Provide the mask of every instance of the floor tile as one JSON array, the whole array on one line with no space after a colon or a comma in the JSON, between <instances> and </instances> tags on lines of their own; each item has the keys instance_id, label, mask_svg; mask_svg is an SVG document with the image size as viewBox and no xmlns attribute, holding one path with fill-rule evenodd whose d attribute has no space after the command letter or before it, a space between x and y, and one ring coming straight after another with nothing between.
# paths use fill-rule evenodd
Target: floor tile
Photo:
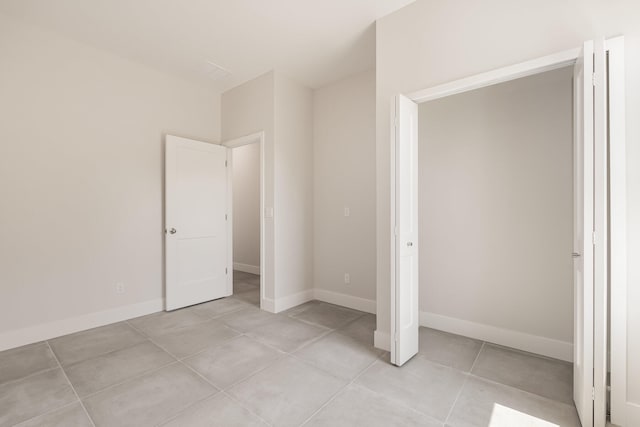
<instances>
[{"instance_id":1,"label":"floor tile","mask_svg":"<svg viewBox=\"0 0 640 427\"><path fill-rule=\"evenodd\" d=\"M464 387L447 423L454 427L511 427L515 426L530 427L580 427L575 407L558 402L516 389L487 381L479 378L470 377Z\"/></svg>"},{"instance_id":2,"label":"floor tile","mask_svg":"<svg viewBox=\"0 0 640 427\"><path fill-rule=\"evenodd\" d=\"M414 358L401 367L396 367L382 361L378 361L360 376L356 382L398 403L407 405L423 413L440 421L445 420L465 380L466 375L457 370L430 362L423 358Z\"/></svg>"},{"instance_id":3,"label":"floor tile","mask_svg":"<svg viewBox=\"0 0 640 427\"><path fill-rule=\"evenodd\" d=\"M57 338L49 341L52 348L58 359L63 366L71 364L113 351L132 346L145 340L145 337L140 334L124 322L121 322L76 333Z\"/></svg>"},{"instance_id":4,"label":"floor tile","mask_svg":"<svg viewBox=\"0 0 640 427\"><path fill-rule=\"evenodd\" d=\"M182 414L162 426L169 427L262 427L268 425L257 417L222 393L220 393L204 401L186 409Z\"/></svg>"},{"instance_id":5,"label":"floor tile","mask_svg":"<svg viewBox=\"0 0 640 427\"><path fill-rule=\"evenodd\" d=\"M571 363L541 357L511 349L485 344L479 356L472 374L500 383L512 386L553 400L557 400L569 404L573 404L573 368Z\"/></svg>"},{"instance_id":6,"label":"floor tile","mask_svg":"<svg viewBox=\"0 0 640 427\"><path fill-rule=\"evenodd\" d=\"M93 425L82 407L80 403L75 403L29 420L23 423L21 423L16 427L92 427Z\"/></svg>"},{"instance_id":7,"label":"floor tile","mask_svg":"<svg viewBox=\"0 0 640 427\"><path fill-rule=\"evenodd\" d=\"M46 342L42 342L0 352L0 385L9 381L19 379L32 374L57 367L58 365Z\"/></svg>"},{"instance_id":8,"label":"floor tile","mask_svg":"<svg viewBox=\"0 0 640 427\"><path fill-rule=\"evenodd\" d=\"M254 285L243 281L238 281L240 282L234 282L233 286L233 290L234 294L246 292L254 292L259 291L259 286Z\"/></svg>"},{"instance_id":9,"label":"floor tile","mask_svg":"<svg viewBox=\"0 0 640 427\"><path fill-rule=\"evenodd\" d=\"M154 337L152 341L177 358L183 358L194 354L211 346L218 345L230 339L239 335L239 333L231 329L222 323L216 320L211 320L206 322L188 326L174 330L172 332Z\"/></svg>"},{"instance_id":10,"label":"floor tile","mask_svg":"<svg viewBox=\"0 0 640 427\"><path fill-rule=\"evenodd\" d=\"M224 389L280 359L285 354L245 336L239 336L219 346L210 348L183 361L206 378L220 389Z\"/></svg>"},{"instance_id":11,"label":"floor tile","mask_svg":"<svg viewBox=\"0 0 640 427\"><path fill-rule=\"evenodd\" d=\"M426 358L431 361L455 368L466 372L470 371L475 361L482 346L482 341L477 340L428 328L420 327L419 336L419 355Z\"/></svg>"},{"instance_id":12,"label":"floor tile","mask_svg":"<svg viewBox=\"0 0 640 427\"><path fill-rule=\"evenodd\" d=\"M401 405L365 388L352 384L342 391L325 407L315 415L311 419L305 426L348 427L354 426L373 427L402 427L407 426L442 427L442 423L426 416L406 406Z\"/></svg>"},{"instance_id":13,"label":"floor tile","mask_svg":"<svg viewBox=\"0 0 640 427\"><path fill-rule=\"evenodd\" d=\"M190 405L199 401L215 393L216 389L179 362L154 372L108 389L84 400L85 405L90 415L98 427L153 426L165 421Z\"/></svg>"},{"instance_id":14,"label":"floor tile","mask_svg":"<svg viewBox=\"0 0 640 427\"><path fill-rule=\"evenodd\" d=\"M286 352L291 352L296 350L305 344L327 332L327 329L312 325L290 318L280 316L255 329L246 334L251 337Z\"/></svg>"},{"instance_id":15,"label":"floor tile","mask_svg":"<svg viewBox=\"0 0 640 427\"><path fill-rule=\"evenodd\" d=\"M161 367L175 361L175 359L155 345L148 341L146 341L131 347L106 354L65 367L66 374L80 397L89 395L126 380L132 377Z\"/></svg>"},{"instance_id":16,"label":"floor tile","mask_svg":"<svg viewBox=\"0 0 640 427\"><path fill-rule=\"evenodd\" d=\"M6 383L0 387L0 426L10 426L69 404L77 399L61 369L57 368L29 376L22 379Z\"/></svg>"},{"instance_id":17,"label":"floor tile","mask_svg":"<svg viewBox=\"0 0 640 427\"><path fill-rule=\"evenodd\" d=\"M250 291L234 294L232 298L259 308L260 306L260 293L258 289L254 291Z\"/></svg>"},{"instance_id":18,"label":"floor tile","mask_svg":"<svg viewBox=\"0 0 640 427\"><path fill-rule=\"evenodd\" d=\"M323 326L331 329L335 329L345 325L361 316L362 313L354 310L322 302L314 301L302 305L293 309L288 315L297 319Z\"/></svg>"},{"instance_id":19,"label":"floor tile","mask_svg":"<svg viewBox=\"0 0 640 427\"><path fill-rule=\"evenodd\" d=\"M246 307L246 303L242 301L232 298L221 298L216 300L190 307L189 310L193 310L198 314L210 318L217 317Z\"/></svg>"},{"instance_id":20,"label":"floor tile","mask_svg":"<svg viewBox=\"0 0 640 427\"><path fill-rule=\"evenodd\" d=\"M335 394L346 383L313 367L307 365L289 356L233 387L228 392L268 422L276 426L297 426L308 418Z\"/></svg>"},{"instance_id":21,"label":"floor tile","mask_svg":"<svg viewBox=\"0 0 640 427\"><path fill-rule=\"evenodd\" d=\"M381 351L351 338L334 332L303 348L295 353L296 356L331 374L347 380L353 379L356 376L372 363L381 353Z\"/></svg>"},{"instance_id":22,"label":"floor tile","mask_svg":"<svg viewBox=\"0 0 640 427\"><path fill-rule=\"evenodd\" d=\"M132 326L148 336L153 337L164 334L173 332L182 328L198 324L208 320L208 317L200 315L193 310L187 308L169 312L163 311L133 319L128 321Z\"/></svg>"},{"instance_id":23,"label":"floor tile","mask_svg":"<svg viewBox=\"0 0 640 427\"><path fill-rule=\"evenodd\" d=\"M367 313L338 329L338 332L345 335L372 346L374 345L374 334L376 327L376 316L372 314Z\"/></svg>"},{"instance_id":24,"label":"floor tile","mask_svg":"<svg viewBox=\"0 0 640 427\"><path fill-rule=\"evenodd\" d=\"M270 322L272 322L282 317L268 312L255 307L247 307L247 308L231 313L217 319L234 329L243 332L248 332L256 329Z\"/></svg>"}]
</instances>

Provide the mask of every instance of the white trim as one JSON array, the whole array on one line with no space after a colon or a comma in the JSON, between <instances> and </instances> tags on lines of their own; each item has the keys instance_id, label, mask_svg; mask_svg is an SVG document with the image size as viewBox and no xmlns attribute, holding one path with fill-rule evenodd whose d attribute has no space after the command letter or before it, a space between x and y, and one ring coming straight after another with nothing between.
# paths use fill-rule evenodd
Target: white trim
<instances>
[{"instance_id":1,"label":"white trim","mask_svg":"<svg viewBox=\"0 0 640 427\"><path fill-rule=\"evenodd\" d=\"M374 333L374 347L380 349L390 352L391 350L391 343L390 334L387 332L376 330Z\"/></svg>"},{"instance_id":2,"label":"white trim","mask_svg":"<svg viewBox=\"0 0 640 427\"><path fill-rule=\"evenodd\" d=\"M625 419L626 423L622 424L616 424L622 427L629 427L640 426L640 405L630 402L626 402L626 414Z\"/></svg>"},{"instance_id":3,"label":"white trim","mask_svg":"<svg viewBox=\"0 0 640 427\"><path fill-rule=\"evenodd\" d=\"M628 409L627 401L627 284L626 199L626 174L625 103L624 52L624 37L618 37L606 41L606 47L609 53L609 151L610 255L610 311L611 351L610 355L611 377L611 393L610 398L612 423L621 426L640 425L640 406L636 406L635 417L631 415L632 410L628 410L629 415L624 414Z\"/></svg>"},{"instance_id":4,"label":"white trim","mask_svg":"<svg viewBox=\"0 0 640 427\"><path fill-rule=\"evenodd\" d=\"M397 270L396 265L397 259L397 255L396 251L397 247L396 225L397 205L397 177L396 173L397 159L397 130L398 126L397 119L397 99L400 98L396 95L391 98L390 119L391 123L390 130L390 205L390 291L390 316L389 333L386 334L387 337L397 332L397 326L396 299L397 291L396 286ZM374 334L374 346L390 351L390 362L395 364L395 356L396 348L395 341L392 349L390 338L386 339L384 334L381 330L380 335L380 340L385 340L386 344L381 343L380 346L375 344L376 339Z\"/></svg>"},{"instance_id":5,"label":"white trim","mask_svg":"<svg viewBox=\"0 0 640 427\"><path fill-rule=\"evenodd\" d=\"M0 334L0 351L38 342L77 332L118 322L145 315L161 311L164 309L164 301L161 297L153 300L115 308L97 312L90 313L79 316L61 320L47 322L37 325L6 332Z\"/></svg>"},{"instance_id":6,"label":"white trim","mask_svg":"<svg viewBox=\"0 0 640 427\"><path fill-rule=\"evenodd\" d=\"M235 148L254 143L260 143L264 138L264 132L262 131L232 139L223 142L220 144L228 148Z\"/></svg>"},{"instance_id":7,"label":"white trim","mask_svg":"<svg viewBox=\"0 0 640 427\"><path fill-rule=\"evenodd\" d=\"M433 313L420 311L420 325L426 327L472 338L533 353L570 362L573 358L573 344L571 343L516 331L445 316Z\"/></svg>"},{"instance_id":8,"label":"white trim","mask_svg":"<svg viewBox=\"0 0 640 427\"><path fill-rule=\"evenodd\" d=\"M276 305L274 299L264 297L261 301L260 309L271 313L276 313L275 307Z\"/></svg>"},{"instance_id":9,"label":"white trim","mask_svg":"<svg viewBox=\"0 0 640 427\"><path fill-rule=\"evenodd\" d=\"M259 275L260 275L260 266L256 266L242 263L234 262L233 265L233 270L235 270L252 274Z\"/></svg>"},{"instance_id":10,"label":"white trim","mask_svg":"<svg viewBox=\"0 0 640 427\"><path fill-rule=\"evenodd\" d=\"M266 262L266 247L273 248L274 244L267 244L266 239L265 208L266 170L265 145L265 131L255 133L222 142L222 145L228 148L235 148L254 143L259 143L260 147L260 266L256 274L260 274L260 308L270 312L275 312L276 305L274 300L266 297L267 292L266 289L267 285L271 286L273 295L276 295L276 283L267 283L268 277L268 273ZM234 267L233 258L233 251L231 248L230 263ZM231 160L229 173L232 173L233 162Z\"/></svg>"},{"instance_id":11,"label":"white trim","mask_svg":"<svg viewBox=\"0 0 640 427\"><path fill-rule=\"evenodd\" d=\"M493 85L528 76L572 65L576 60L580 53L580 49L576 48L513 65L468 77L411 93L406 95L416 103L421 103L448 96Z\"/></svg>"},{"instance_id":12,"label":"white trim","mask_svg":"<svg viewBox=\"0 0 640 427\"><path fill-rule=\"evenodd\" d=\"M233 257L233 176L232 172L233 158L233 153L231 148L227 147L227 159L225 164L227 184L227 198L226 203L227 207L227 211L225 215L227 231L227 296L233 295L233 270L234 266Z\"/></svg>"},{"instance_id":13,"label":"white trim","mask_svg":"<svg viewBox=\"0 0 640 427\"><path fill-rule=\"evenodd\" d=\"M275 299L274 303L275 313L279 313L286 310L297 306L301 304L305 303L314 299L314 294L313 289L309 289L294 294L278 298Z\"/></svg>"},{"instance_id":14,"label":"white trim","mask_svg":"<svg viewBox=\"0 0 640 427\"><path fill-rule=\"evenodd\" d=\"M327 290L314 288L313 295L314 299L352 309L374 314L376 313L376 301Z\"/></svg>"}]
</instances>

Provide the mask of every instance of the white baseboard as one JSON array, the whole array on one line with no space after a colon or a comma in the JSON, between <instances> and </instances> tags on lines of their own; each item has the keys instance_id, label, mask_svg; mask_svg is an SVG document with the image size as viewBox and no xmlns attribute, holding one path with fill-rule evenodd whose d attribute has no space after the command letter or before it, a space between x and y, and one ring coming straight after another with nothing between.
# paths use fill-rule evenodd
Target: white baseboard
<instances>
[{"instance_id":1,"label":"white baseboard","mask_svg":"<svg viewBox=\"0 0 640 427\"><path fill-rule=\"evenodd\" d=\"M390 346L391 343L390 338L390 334L386 332L375 330L374 335L374 347L387 351L391 351Z\"/></svg>"},{"instance_id":2,"label":"white baseboard","mask_svg":"<svg viewBox=\"0 0 640 427\"><path fill-rule=\"evenodd\" d=\"M239 271L257 275L260 275L260 266L248 265L250 264L236 263L234 261L233 265L233 269Z\"/></svg>"},{"instance_id":3,"label":"white baseboard","mask_svg":"<svg viewBox=\"0 0 640 427\"><path fill-rule=\"evenodd\" d=\"M427 312L419 312L419 325L488 342L570 362L573 362L573 343L566 342L506 329Z\"/></svg>"},{"instance_id":4,"label":"white baseboard","mask_svg":"<svg viewBox=\"0 0 640 427\"><path fill-rule=\"evenodd\" d=\"M267 299L266 297L261 299L261 305L260 307L261 309L271 313L276 313L275 308L276 304L274 299L268 298Z\"/></svg>"},{"instance_id":5,"label":"white baseboard","mask_svg":"<svg viewBox=\"0 0 640 427\"><path fill-rule=\"evenodd\" d=\"M309 289L294 294L274 299L274 311L272 312L278 313L312 300L314 296L313 293L313 289Z\"/></svg>"},{"instance_id":6,"label":"white baseboard","mask_svg":"<svg viewBox=\"0 0 640 427\"><path fill-rule=\"evenodd\" d=\"M313 291L314 299L325 302L353 309L374 314L376 313L376 301L335 292L316 288Z\"/></svg>"},{"instance_id":7,"label":"white baseboard","mask_svg":"<svg viewBox=\"0 0 640 427\"><path fill-rule=\"evenodd\" d=\"M625 413L626 422L623 426L622 424L621 427L631 427L640 426L640 405L631 402L627 402L626 415Z\"/></svg>"},{"instance_id":8,"label":"white baseboard","mask_svg":"<svg viewBox=\"0 0 640 427\"><path fill-rule=\"evenodd\" d=\"M152 300L135 304L87 314L71 318L43 323L38 325L11 331L0 333L0 351L54 338L64 335L114 323L149 314L164 310L164 300L160 298Z\"/></svg>"}]
</instances>

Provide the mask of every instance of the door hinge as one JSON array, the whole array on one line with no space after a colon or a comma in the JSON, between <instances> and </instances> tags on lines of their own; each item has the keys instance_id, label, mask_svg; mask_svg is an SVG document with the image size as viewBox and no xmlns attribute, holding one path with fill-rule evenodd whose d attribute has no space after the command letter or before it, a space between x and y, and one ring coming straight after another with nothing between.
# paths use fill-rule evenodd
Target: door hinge
<instances>
[{"instance_id":1,"label":"door hinge","mask_svg":"<svg viewBox=\"0 0 640 427\"><path fill-rule=\"evenodd\" d=\"M594 230L592 233L592 243L595 247L596 243L596 233Z\"/></svg>"},{"instance_id":2,"label":"door hinge","mask_svg":"<svg viewBox=\"0 0 640 427\"><path fill-rule=\"evenodd\" d=\"M229 215L225 214L225 220L228 220L228 216Z\"/></svg>"},{"instance_id":3,"label":"door hinge","mask_svg":"<svg viewBox=\"0 0 640 427\"><path fill-rule=\"evenodd\" d=\"M228 165L228 161L226 159L225 161L225 167L229 166Z\"/></svg>"},{"instance_id":4,"label":"door hinge","mask_svg":"<svg viewBox=\"0 0 640 427\"><path fill-rule=\"evenodd\" d=\"M596 86L596 73L594 73L596 72L592 73L592 85L595 86Z\"/></svg>"},{"instance_id":5,"label":"door hinge","mask_svg":"<svg viewBox=\"0 0 640 427\"><path fill-rule=\"evenodd\" d=\"M592 387L592 394L591 396L593 401L595 401L595 388Z\"/></svg>"},{"instance_id":6,"label":"door hinge","mask_svg":"<svg viewBox=\"0 0 640 427\"><path fill-rule=\"evenodd\" d=\"M229 274L228 273L228 268L225 268L225 275Z\"/></svg>"}]
</instances>

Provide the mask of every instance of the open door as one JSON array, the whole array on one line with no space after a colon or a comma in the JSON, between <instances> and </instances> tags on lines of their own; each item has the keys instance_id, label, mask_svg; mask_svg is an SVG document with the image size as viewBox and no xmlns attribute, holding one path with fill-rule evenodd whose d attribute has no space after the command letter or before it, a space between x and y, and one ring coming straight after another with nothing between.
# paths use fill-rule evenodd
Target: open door
<instances>
[{"instance_id":1,"label":"open door","mask_svg":"<svg viewBox=\"0 0 640 427\"><path fill-rule=\"evenodd\" d=\"M594 292L593 283L593 258L594 254L592 237L594 220L593 215L594 204L593 113L594 104L593 95L593 42L586 42L582 52L574 67L574 250L573 254L574 264L574 377L574 399L583 427L593 427L593 324Z\"/></svg>"},{"instance_id":2,"label":"open door","mask_svg":"<svg viewBox=\"0 0 640 427\"><path fill-rule=\"evenodd\" d=\"M392 157L394 163L395 185L392 194L396 199L391 201L395 207L391 216L394 229L394 240L392 251L392 259L391 332L392 336L391 349L391 363L401 366L418 352L419 329L418 282L418 111L418 105L406 97L398 94L395 100L395 110Z\"/></svg>"},{"instance_id":3,"label":"open door","mask_svg":"<svg viewBox=\"0 0 640 427\"><path fill-rule=\"evenodd\" d=\"M574 223L574 292L575 300L574 345L574 400L583 427L604 427L606 422L607 330L608 244L608 197L607 192L608 184L607 71L604 39L585 42L583 50L574 67Z\"/></svg>"},{"instance_id":4,"label":"open door","mask_svg":"<svg viewBox=\"0 0 640 427\"><path fill-rule=\"evenodd\" d=\"M218 145L167 135L166 140L165 175L165 236L166 310L171 310L230 295L232 291L229 268L230 256L228 252L228 185L227 158L229 149Z\"/></svg>"}]
</instances>

